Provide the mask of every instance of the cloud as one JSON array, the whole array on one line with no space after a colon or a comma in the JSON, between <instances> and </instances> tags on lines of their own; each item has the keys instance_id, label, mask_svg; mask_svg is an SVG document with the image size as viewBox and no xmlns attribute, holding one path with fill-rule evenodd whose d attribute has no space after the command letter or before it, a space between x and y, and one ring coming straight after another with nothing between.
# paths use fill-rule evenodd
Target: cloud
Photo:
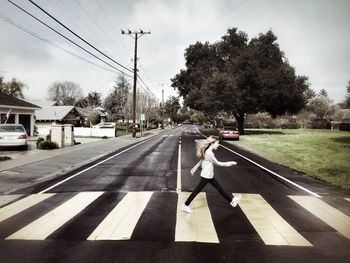
<instances>
[{"instance_id":1,"label":"cloud","mask_svg":"<svg viewBox=\"0 0 350 263\"><path fill-rule=\"evenodd\" d=\"M246 32L252 38L271 29L277 36L281 48L290 62L296 69L297 73L309 76L312 86L316 91L325 88L335 101L343 100L345 93L345 87L349 79L350 66L348 62L350 57L348 46L350 38L350 2L346 0L327 0L289 1L267 0L221 0L217 1L203 0L143 0L121 1L99 0L100 5L94 0L73 2L62 0L37 2L63 22L107 54L129 68L133 67L134 40L128 36L120 34L120 29L142 30L150 30L152 34L141 37L138 43L138 56L141 64L140 73L143 79L160 99L161 95L161 83L170 85L170 81L184 66L184 49L197 41L219 41L229 28L234 27ZM7 79L15 77L29 85L28 95L34 97L45 97L48 85L57 80L69 80L79 83L86 94L97 88L105 94L111 89L112 80L117 75L89 64L39 40L5 22L0 19L0 29L3 37L0 42L0 55L1 59L0 72ZM23 26L27 27L36 33L65 48L98 64L103 64L10 5L7 1L0 1L0 14L4 14ZM16 2L85 47L91 49L37 10L25 0L18 0ZM175 94L172 88L168 88L168 94Z\"/></svg>"}]
</instances>

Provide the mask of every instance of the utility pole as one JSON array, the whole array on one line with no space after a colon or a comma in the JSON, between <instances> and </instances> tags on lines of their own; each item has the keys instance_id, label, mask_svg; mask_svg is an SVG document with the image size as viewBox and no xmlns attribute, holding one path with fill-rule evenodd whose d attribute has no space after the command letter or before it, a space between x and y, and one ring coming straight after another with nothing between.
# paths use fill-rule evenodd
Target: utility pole
<instances>
[{"instance_id":1,"label":"utility pole","mask_svg":"<svg viewBox=\"0 0 350 263\"><path fill-rule=\"evenodd\" d=\"M162 85L162 129L164 129L164 107L165 109L164 105L165 107L164 102L164 94L163 83Z\"/></svg>"},{"instance_id":2,"label":"utility pole","mask_svg":"<svg viewBox=\"0 0 350 263\"><path fill-rule=\"evenodd\" d=\"M134 74L133 93L133 130L132 137L135 138L136 136L136 94L137 76L137 40L145 34L149 34L151 33L150 31L146 32L142 31L144 30L135 31L127 30L128 31L121 30L122 35L123 34L126 34L130 36L135 39L134 52Z\"/></svg>"}]
</instances>

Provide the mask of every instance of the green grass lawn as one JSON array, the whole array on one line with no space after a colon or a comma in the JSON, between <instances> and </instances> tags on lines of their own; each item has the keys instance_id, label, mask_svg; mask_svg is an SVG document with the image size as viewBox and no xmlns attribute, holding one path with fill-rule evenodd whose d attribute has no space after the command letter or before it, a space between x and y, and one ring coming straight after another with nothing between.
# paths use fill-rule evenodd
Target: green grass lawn
<instances>
[{"instance_id":1,"label":"green grass lawn","mask_svg":"<svg viewBox=\"0 0 350 263\"><path fill-rule=\"evenodd\" d=\"M290 129L280 130L276 129L268 130L267 129L253 130L245 130L246 134L241 136L239 141L234 143L274 162L279 163L335 185L350 189L350 133L341 131L320 130L300 129L294 130Z\"/></svg>"}]
</instances>

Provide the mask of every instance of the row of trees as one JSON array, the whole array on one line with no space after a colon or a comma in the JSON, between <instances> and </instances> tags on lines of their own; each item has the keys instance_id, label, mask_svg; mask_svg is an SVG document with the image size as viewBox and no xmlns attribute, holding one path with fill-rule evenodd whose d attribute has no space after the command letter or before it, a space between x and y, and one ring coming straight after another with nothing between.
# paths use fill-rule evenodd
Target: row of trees
<instances>
[{"instance_id":1,"label":"row of trees","mask_svg":"<svg viewBox=\"0 0 350 263\"><path fill-rule=\"evenodd\" d=\"M119 75L112 90L103 100L101 94L96 91L89 92L85 98L83 95L83 91L79 85L71 81L57 81L51 84L48 89L48 99L60 106L67 105L72 105L83 108L93 109L100 106L106 110L109 121L116 121L120 119L126 120L127 124L132 118L132 102L131 85L123 75ZM147 123L151 122L159 122L160 116L160 109L156 99L148 94L140 91L137 94L137 106L136 111L138 120L141 114L145 115ZM21 82L13 78L10 82L4 82L3 77L0 77L0 91L14 97L24 99L23 90L26 86ZM100 121L99 113L88 119L94 124ZM173 117L175 116L173 108L169 107L165 110L171 112Z\"/></svg>"},{"instance_id":2,"label":"row of trees","mask_svg":"<svg viewBox=\"0 0 350 263\"><path fill-rule=\"evenodd\" d=\"M128 123L132 118L132 100L131 85L123 75L119 75L112 90L103 100L101 94L95 91L90 93L85 97L82 96L82 91L79 85L69 81L53 83L49 88L49 99L56 102L59 105L73 105L84 108L91 108L102 107L106 110L109 121L115 121L122 119ZM137 119L139 119L142 113L144 114L147 122L152 121L154 122L158 119L159 111L156 99L148 94L140 91L137 94L137 106L136 111ZM93 123L97 121L97 117Z\"/></svg>"},{"instance_id":3,"label":"row of trees","mask_svg":"<svg viewBox=\"0 0 350 263\"><path fill-rule=\"evenodd\" d=\"M332 126L336 126L341 123L346 114L341 107L346 107L345 102L337 104L334 104L325 90L321 90L320 93L316 94L310 99L305 108L301 110L298 114L292 114L294 115L287 114L274 118L269 114L265 112L247 115L246 120L246 127L253 128L331 128Z\"/></svg>"}]
</instances>

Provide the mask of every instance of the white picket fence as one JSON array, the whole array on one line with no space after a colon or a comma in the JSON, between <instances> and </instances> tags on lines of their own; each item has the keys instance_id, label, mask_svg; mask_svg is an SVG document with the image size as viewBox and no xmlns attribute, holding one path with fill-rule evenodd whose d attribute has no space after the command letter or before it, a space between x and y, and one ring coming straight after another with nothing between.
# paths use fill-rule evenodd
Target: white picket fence
<instances>
[{"instance_id":1,"label":"white picket fence","mask_svg":"<svg viewBox=\"0 0 350 263\"><path fill-rule=\"evenodd\" d=\"M74 136L77 137L104 137L102 136L111 137L115 137L115 129L113 128L97 128L79 127L74 127ZM49 133L50 135L50 128L48 127L38 127L38 135L41 137L46 137Z\"/></svg>"}]
</instances>

